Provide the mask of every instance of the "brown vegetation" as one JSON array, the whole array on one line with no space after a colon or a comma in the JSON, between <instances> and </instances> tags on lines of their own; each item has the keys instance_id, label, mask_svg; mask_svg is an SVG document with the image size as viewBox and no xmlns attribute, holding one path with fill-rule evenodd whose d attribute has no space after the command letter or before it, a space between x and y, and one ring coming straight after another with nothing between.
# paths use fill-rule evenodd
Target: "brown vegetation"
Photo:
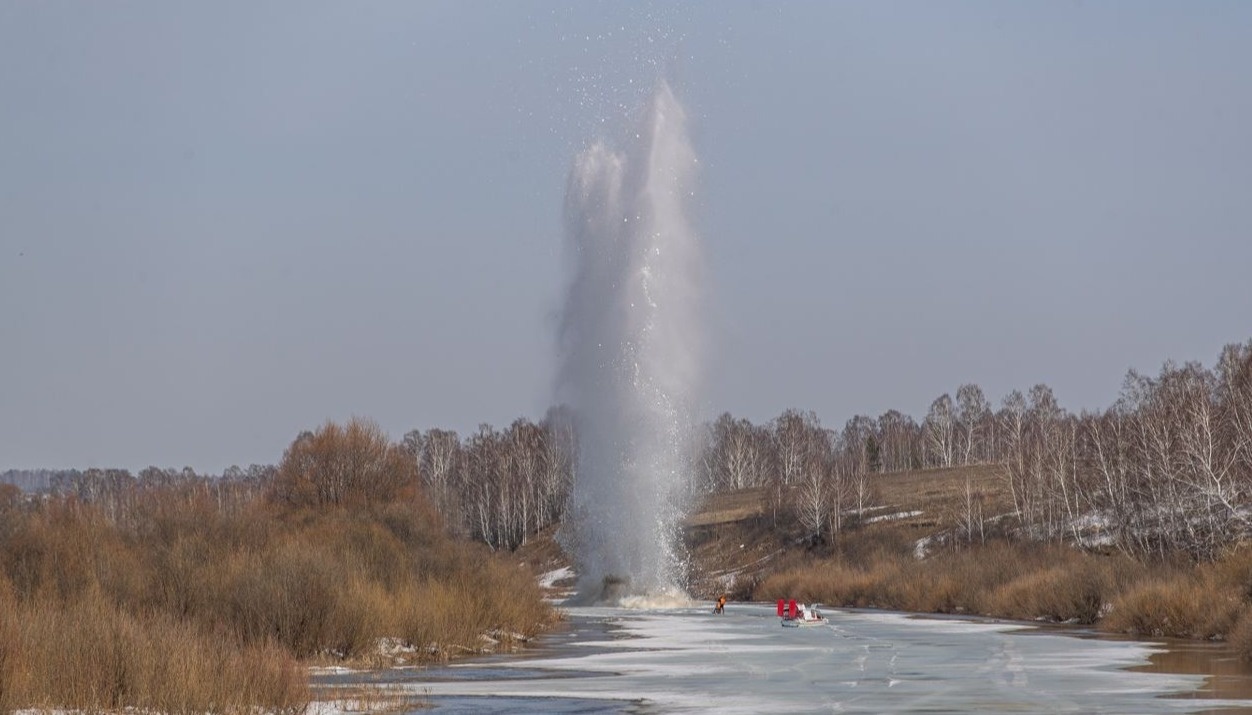
<instances>
[{"instance_id":1,"label":"brown vegetation","mask_svg":"<svg viewBox=\"0 0 1252 715\"><path fill-rule=\"evenodd\" d=\"M89 710L135 707L164 712L237 712L256 707L283 712L301 710L309 695L300 661L334 659L378 664L446 658L529 637L553 619L529 572L501 562L482 545L448 539L440 519L416 487L413 471L394 473L408 456L386 445L377 429L351 424L299 438L287 455L305 471L285 461L268 497L229 507L198 489L157 488L125 500L136 507L107 511L69 496L6 505L0 517L0 711L28 707L64 707ZM327 474L338 486L317 486Z\"/></svg>"},{"instance_id":2,"label":"brown vegetation","mask_svg":"<svg viewBox=\"0 0 1252 715\"><path fill-rule=\"evenodd\" d=\"M1124 557L1089 554L1062 546L996 541L959 550L947 549L919 561L910 551L878 549L854 557L840 553L768 576L757 589L757 598L795 597L834 605L942 613L967 613L1017 619L1038 619L1089 624L1097 622L1105 605L1137 565Z\"/></svg>"},{"instance_id":3,"label":"brown vegetation","mask_svg":"<svg viewBox=\"0 0 1252 715\"><path fill-rule=\"evenodd\" d=\"M290 654L266 641L244 642L225 632L213 632L204 626L161 613L130 614L124 611L97 590L66 603L20 603L0 615L0 629L5 635L6 664L0 668L0 711L18 708L67 708L88 711L103 709L118 710L128 706L168 713L248 712L259 706L278 712L292 713L301 711L309 698L304 673Z\"/></svg>"}]
</instances>

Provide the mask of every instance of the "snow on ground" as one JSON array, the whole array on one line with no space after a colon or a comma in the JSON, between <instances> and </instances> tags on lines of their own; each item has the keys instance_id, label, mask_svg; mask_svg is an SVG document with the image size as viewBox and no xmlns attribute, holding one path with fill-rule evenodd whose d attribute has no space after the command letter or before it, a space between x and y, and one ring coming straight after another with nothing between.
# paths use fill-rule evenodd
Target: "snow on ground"
<instances>
[{"instance_id":1,"label":"snow on ground","mask_svg":"<svg viewBox=\"0 0 1252 715\"><path fill-rule=\"evenodd\" d=\"M880 511L891 508L895 505L871 505L873 506L868 506L863 509L851 509L844 511L845 514L853 516L863 516L871 512Z\"/></svg>"},{"instance_id":2,"label":"snow on ground","mask_svg":"<svg viewBox=\"0 0 1252 715\"><path fill-rule=\"evenodd\" d=\"M578 574L569 566L542 573L538 580L538 585L547 594L544 600L553 605L561 604L574 595L573 582Z\"/></svg>"},{"instance_id":3,"label":"snow on ground","mask_svg":"<svg viewBox=\"0 0 1252 715\"><path fill-rule=\"evenodd\" d=\"M538 583L540 587L546 589L555 588L557 582L568 580L575 578L575 573L569 566L546 572L539 577Z\"/></svg>"},{"instance_id":4,"label":"snow on ground","mask_svg":"<svg viewBox=\"0 0 1252 715\"><path fill-rule=\"evenodd\" d=\"M872 517L865 520L865 523L870 523L900 520L922 515L923 511L906 511Z\"/></svg>"},{"instance_id":5,"label":"snow on ground","mask_svg":"<svg viewBox=\"0 0 1252 715\"><path fill-rule=\"evenodd\" d=\"M931 535L918 539L915 543L913 552L916 560L923 560L927 555L933 538Z\"/></svg>"}]
</instances>

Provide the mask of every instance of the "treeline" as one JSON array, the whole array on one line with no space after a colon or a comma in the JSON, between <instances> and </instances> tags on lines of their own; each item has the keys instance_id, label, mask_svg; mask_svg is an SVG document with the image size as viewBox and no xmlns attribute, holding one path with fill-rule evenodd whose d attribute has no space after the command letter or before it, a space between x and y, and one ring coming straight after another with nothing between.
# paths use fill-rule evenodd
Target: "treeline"
<instances>
[{"instance_id":1,"label":"treeline","mask_svg":"<svg viewBox=\"0 0 1252 715\"><path fill-rule=\"evenodd\" d=\"M961 385L954 400L946 393L935 400L921 423L892 410L877 418L853 417L839 432L823 429L814 414L790 412L762 427L724 415L713 424L701 474L711 490L776 485L780 509L788 509L814 535L838 533L845 514L862 510L875 473L979 464L999 464L1021 533L1032 539L1087 541L1093 535L1133 555L1183 553L1208 559L1247 535L1252 497L1252 342L1224 347L1213 369L1194 363L1166 363L1155 378L1130 371L1118 402L1102 411L1071 414L1062 408L1047 385L1035 385L1027 394L1011 391L994 411L977 385ZM983 532L988 517L972 499L958 521L968 538Z\"/></svg>"},{"instance_id":2,"label":"treeline","mask_svg":"<svg viewBox=\"0 0 1252 715\"><path fill-rule=\"evenodd\" d=\"M46 494L23 495L13 486L0 490L0 712L29 708L98 711L133 708L156 712L302 712L310 698L302 664L310 659L384 664L445 658L482 649L487 637L505 643L531 636L553 617L530 573L493 557L483 545L448 538L443 519L424 496L411 455L369 422L354 421L345 426L330 424L296 438L278 466L231 478L145 470L137 479L121 471L83 472Z\"/></svg>"},{"instance_id":3,"label":"treeline","mask_svg":"<svg viewBox=\"0 0 1252 715\"><path fill-rule=\"evenodd\" d=\"M994 408L977 385L967 384L935 399L921 422L893 409L876 418L856 415L837 430L824 427L814 413L791 410L760 426L725 413L701 429L691 467L697 494L768 486L773 520L798 525L813 538L833 538L872 503L876 473L984 464L999 465L1013 505L1011 514L986 514L972 497L954 525L970 539L986 534L988 521L1015 523L1019 534L1031 539L1089 541L1096 531L1100 540L1135 555L1182 552L1206 559L1246 535L1252 486L1252 342L1227 346L1211 370L1197 363L1165 364L1156 378L1129 372L1120 399L1106 410L1073 414L1060 407L1050 387L1038 384L1025 393L1013 390ZM559 522L577 460L573 422L566 411L554 408L539 424L521 418L502 431L485 424L465 440L448 430L410 431L402 441L417 463L428 493L457 531L497 548L513 549L533 534Z\"/></svg>"},{"instance_id":4,"label":"treeline","mask_svg":"<svg viewBox=\"0 0 1252 715\"><path fill-rule=\"evenodd\" d=\"M273 474L274 465L253 464L246 468L235 466L228 467L222 474L198 473L191 467L176 469L150 466L133 475L129 470L112 468L66 469L10 469L0 473L0 484L10 484L26 492L47 492L63 494L88 490L107 491L113 485L128 485L135 484L143 488L163 485L198 481L207 482L248 482L259 484Z\"/></svg>"},{"instance_id":5,"label":"treeline","mask_svg":"<svg viewBox=\"0 0 1252 715\"><path fill-rule=\"evenodd\" d=\"M54 475L62 472L57 470L41 469L10 469L0 473L0 484L9 484L27 492L44 491L48 488Z\"/></svg>"}]
</instances>

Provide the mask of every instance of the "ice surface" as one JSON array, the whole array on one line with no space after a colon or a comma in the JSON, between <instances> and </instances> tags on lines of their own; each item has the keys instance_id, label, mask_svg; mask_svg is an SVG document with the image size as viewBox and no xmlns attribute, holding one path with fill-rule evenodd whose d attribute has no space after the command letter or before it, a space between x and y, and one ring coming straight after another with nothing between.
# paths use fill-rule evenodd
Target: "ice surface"
<instances>
[{"instance_id":1,"label":"ice surface","mask_svg":"<svg viewBox=\"0 0 1252 715\"><path fill-rule=\"evenodd\" d=\"M1203 676L1131 672L1124 668L1145 664L1155 647L1149 644L1081 638L1003 622L924 618L884 612L847 612L823 609L831 625L802 629L782 629L771 605L731 604L724 615L713 615L706 607L643 611L604 607L569 608L572 627L586 631L546 657L513 659L492 663L519 672L516 678L450 680L436 676L405 685L416 693L454 707L470 696L475 708L505 712L535 712L573 701L604 704L581 712L645 711L649 712L790 713L958 712L963 713L1179 713L1225 706L1247 707L1247 702L1162 697L1190 692L1203 685ZM481 665L463 662L452 669L473 669Z\"/></svg>"}]
</instances>

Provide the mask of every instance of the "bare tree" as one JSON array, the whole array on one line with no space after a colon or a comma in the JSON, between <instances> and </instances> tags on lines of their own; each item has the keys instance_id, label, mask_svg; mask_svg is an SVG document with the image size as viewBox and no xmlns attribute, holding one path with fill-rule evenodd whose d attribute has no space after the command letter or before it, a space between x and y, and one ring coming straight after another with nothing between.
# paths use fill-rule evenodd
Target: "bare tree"
<instances>
[{"instance_id":1,"label":"bare tree","mask_svg":"<svg viewBox=\"0 0 1252 715\"><path fill-rule=\"evenodd\" d=\"M279 501L299 506L340 505L378 503L394 500L404 488L414 485L416 481L416 466L411 457L402 447L390 443L382 431L375 423L354 418L344 427L329 422L314 433L302 433L286 451L271 488L271 496Z\"/></svg>"},{"instance_id":2,"label":"bare tree","mask_svg":"<svg viewBox=\"0 0 1252 715\"><path fill-rule=\"evenodd\" d=\"M834 435L829 430L811 429L804 432L805 437L801 451L803 464L800 476L793 488L794 499L797 516L809 539L813 541L820 540L832 519L831 511L836 501L832 471L832 464Z\"/></svg>"},{"instance_id":3,"label":"bare tree","mask_svg":"<svg viewBox=\"0 0 1252 715\"><path fill-rule=\"evenodd\" d=\"M1006 439L1009 457L1005 466L1005 477L1012 499L1015 512L1020 520L1025 521L1026 515L1031 512L1027 468L1027 456L1029 449L1026 432L1027 405L1024 396L1015 389L1005 396L999 416L1001 427Z\"/></svg>"},{"instance_id":4,"label":"bare tree","mask_svg":"<svg viewBox=\"0 0 1252 715\"><path fill-rule=\"evenodd\" d=\"M924 424L927 451L930 457L929 466L950 467L954 465L956 442L956 422L954 405L951 397L946 393L932 402Z\"/></svg>"},{"instance_id":5,"label":"bare tree","mask_svg":"<svg viewBox=\"0 0 1252 715\"><path fill-rule=\"evenodd\" d=\"M525 543L528 535L537 532L546 525L541 508L541 482L546 469L545 463L548 458L547 435L542 427L524 419L514 421L506 435L509 445L509 469L516 479L516 523L521 532L511 535L510 542Z\"/></svg>"},{"instance_id":6,"label":"bare tree","mask_svg":"<svg viewBox=\"0 0 1252 715\"><path fill-rule=\"evenodd\" d=\"M870 418L858 416L849 421L845 426L840 442L840 450L847 464L840 467L847 467L838 472L842 487L851 489L852 507L858 515L863 513L872 497L870 476L873 470L874 460L871 454L871 445L876 447L875 424Z\"/></svg>"},{"instance_id":7,"label":"bare tree","mask_svg":"<svg viewBox=\"0 0 1252 715\"><path fill-rule=\"evenodd\" d=\"M417 457L420 477L433 504L444 516L449 528L455 533L461 533L468 523L462 502L461 491L458 487L463 478L463 457L460 439L455 431L430 429L418 440L411 440L411 444L420 447Z\"/></svg>"},{"instance_id":8,"label":"bare tree","mask_svg":"<svg viewBox=\"0 0 1252 715\"><path fill-rule=\"evenodd\" d=\"M883 472L905 471L920 466L917 458L920 453L919 444L919 429L913 418L892 409L879 417L877 427Z\"/></svg>"},{"instance_id":9,"label":"bare tree","mask_svg":"<svg viewBox=\"0 0 1252 715\"><path fill-rule=\"evenodd\" d=\"M778 462L777 466L783 486L789 486L800 479L806 465L806 453L811 437L811 431L820 427L816 414L812 412L803 413L797 410L787 410L774 421L773 433Z\"/></svg>"},{"instance_id":10,"label":"bare tree","mask_svg":"<svg viewBox=\"0 0 1252 715\"><path fill-rule=\"evenodd\" d=\"M566 501L570 492L576 463L576 446L577 442L572 418L567 409L553 408L547 414L543 423L547 436L545 440L547 451L541 482L540 503L547 524L556 523L562 518Z\"/></svg>"},{"instance_id":11,"label":"bare tree","mask_svg":"<svg viewBox=\"0 0 1252 715\"><path fill-rule=\"evenodd\" d=\"M758 485L762 475L763 457L760 451L755 427L746 419L735 420L729 413L724 413L713 423L709 451L710 470L715 489L736 490Z\"/></svg>"},{"instance_id":12,"label":"bare tree","mask_svg":"<svg viewBox=\"0 0 1252 715\"><path fill-rule=\"evenodd\" d=\"M980 431L985 427L990 410L990 406L981 389L976 384L965 384L958 387L956 400L957 408L956 414L961 453L961 464L969 465L982 460L986 450L980 448Z\"/></svg>"},{"instance_id":13,"label":"bare tree","mask_svg":"<svg viewBox=\"0 0 1252 715\"><path fill-rule=\"evenodd\" d=\"M985 542L986 536L985 526L986 522L983 507L986 495L981 491L974 488L971 473L966 471L965 476L961 507L956 513L957 530L962 532L966 543L972 544L976 536L980 543Z\"/></svg>"}]
</instances>

